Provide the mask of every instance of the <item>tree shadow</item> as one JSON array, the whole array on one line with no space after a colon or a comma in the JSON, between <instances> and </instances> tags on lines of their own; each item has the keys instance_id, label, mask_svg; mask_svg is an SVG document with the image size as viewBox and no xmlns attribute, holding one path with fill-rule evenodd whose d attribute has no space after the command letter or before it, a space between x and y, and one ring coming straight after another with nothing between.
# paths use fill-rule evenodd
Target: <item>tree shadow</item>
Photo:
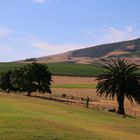
<instances>
[{"instance_id":1,"label":"tree shadow","mask_svg":"<svg viewBox=\"0 0 140 140\"><path fill-rule=\"evenodd\" d=\"M38 96L32 95L31 97L42 99L47 100L55 101L63 103L76 103L76 101L63 99L53 98L55 97L50 97Z\"/></svg>"},{"instance_id":2,"label":"tree shadow","mask_svg":"<svg viewBox=\"0 0 140 140\"><path fill-rule=\"evenodd\" d=\"M136 117L132 116L126 114L125 116L132 119L136 119Z\"/></svg>"}]
</instances>

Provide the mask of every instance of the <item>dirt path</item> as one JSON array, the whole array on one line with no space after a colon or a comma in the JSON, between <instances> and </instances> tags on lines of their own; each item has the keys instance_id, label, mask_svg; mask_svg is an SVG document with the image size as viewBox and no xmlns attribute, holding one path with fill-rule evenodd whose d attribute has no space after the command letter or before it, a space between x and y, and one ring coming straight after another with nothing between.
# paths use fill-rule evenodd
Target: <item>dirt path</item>
<instances>
[{"instance_id":1,"label":"dirt path","mask_svg":"<svg viewBox=\"0 0 140 140\"><path fill-rule=\"evenodd\" d=\"M52 84L94 84L98 82L95 80L97 78L93 77L80 77L66 76L54 76L52 77L53 81Z\"/></svg>"}]
</instances>

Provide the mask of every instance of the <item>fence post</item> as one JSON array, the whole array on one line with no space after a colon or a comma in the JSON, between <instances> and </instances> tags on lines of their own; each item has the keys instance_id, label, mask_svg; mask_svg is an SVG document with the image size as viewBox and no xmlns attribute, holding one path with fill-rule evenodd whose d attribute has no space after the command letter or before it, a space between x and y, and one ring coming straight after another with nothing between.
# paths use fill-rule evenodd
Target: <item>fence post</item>
<instances>
[{"instance_id":1,"label":"fence post","mask_svg":"<svg viewBox=\"0 0 140 140\"><path fill-rule=\"evenodd\" d=\"M131 109L130 111L130 117L131 115Z\"/></svg>"}]
</instances>

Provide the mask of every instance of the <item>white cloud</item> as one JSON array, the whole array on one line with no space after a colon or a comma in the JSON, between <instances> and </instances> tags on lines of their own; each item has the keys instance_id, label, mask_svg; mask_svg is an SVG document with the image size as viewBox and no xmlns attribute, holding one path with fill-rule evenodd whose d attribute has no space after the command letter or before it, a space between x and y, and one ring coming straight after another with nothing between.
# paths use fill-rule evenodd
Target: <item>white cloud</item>
<instances>
[{"instance_id":1,"label":"white cloud","mask_svg":"<svg viewBox=\"0 0 140 140\"><path fill-rule=\"evenodd\" d=\"M5 28L0 28L0 37L6 37L10 34L14 32L13 30Z\"/></svg>"},{"instance_id":2,"label":"white cloud","mask_svg":"<svg viewBox=\"0 0 140 140\"><path fill-rule=\"evenodd\" d=\"M102 28L102 29L97 31L96 29L96 31L92 30L87 30L85 33L86 37L87 35L87 40L93 44L91 45L98 45L106 43L112 43L122 41L129 40L133 39L138 38L140 37L140 30L136 30L134 27L130 26L126 26L119 28L118 28L111 26L107 26L109 27Z\"/></svg>"},{"instance_id":3,"label":"white cloud","mask_svg":"<svg viewBox=\"0 0 140 140\"><path fill-rule=\"evenodd\" d=\"M136 38L136 36L134 32L134 30L131 26L127 26L121 29L113 27L106 27L108 28L104 29L104 33L102 37L102 39L106 42L115 42L127 40Z\"/></svg>"},{"instance_id":4,"label":"white cloud","mask_svg":"<svg viewBox=\"0 0 140 140\"><path fill-rule=\"evenodd\" d=\"M110 27L112 26L108 27L104 29L103 30L102 34L99 40L98 41L98 42L103 43L109 43L122 41L134 39L140 37L140 32L131 26L126 26L122 28Z\"/></svg>"},{"instance_id":5,"label":"white cloud","mask_svg":"<svg viewBox=\"0 0 140 140\"><path fill-rule=\"evenodd\" d=\"M37 40L33 39L31 44L32 46L33 47L39 50L41 56L42 55L50 55L66 52L72 50L81 48L85 47L85 46L74 44L52 44L45 41L36 39Z\"/></svg>"}]
</instances>

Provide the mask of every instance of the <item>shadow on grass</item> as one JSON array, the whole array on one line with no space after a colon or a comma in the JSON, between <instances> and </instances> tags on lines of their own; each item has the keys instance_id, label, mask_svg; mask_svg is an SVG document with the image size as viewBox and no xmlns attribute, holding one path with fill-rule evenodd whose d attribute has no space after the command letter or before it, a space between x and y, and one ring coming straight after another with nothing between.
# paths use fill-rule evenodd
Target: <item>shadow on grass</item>
<instances>
[{"instance_id":1,"label":"shadow on grass","mask_svg":"<svg viewBox=\"0 0 140 140\"><path fill-rule=\"evenodd\" d=\"M72 100L68 99L62 99L53 97L49 97L37 96L33 96L35 95L31 96L31 97L38 98L42 99L55 101L63 103L77 103L77 102L77 101ZM82 103L84 102L79 102L78 103Z\"/></svg>"},{"instance_id":2,"label":"shadow on grass","mask_svg":"<svg viewBox=\"0 0 140 140\"><path fill-rule=\"evenodd\" d=\"M125 116L129 118L136 119L136 117L132 116L126 114Z\"/></svg>"},{"instance_id":3,"label":"shadow on grass","mask_svg":"<svg viewBox=\"0 0 140 140\"><path fill-rule=\"evenodd\" d=\"M77 101L69 99L65 99L53 97L49 97L39 96L38 96L33 95L29 97L37 98L41 99L54 101L62 103L66 103L71 104L69 103L73 104L77 104L78 102L79 106L81 103L83 106L84 102L82 101ZM114 112L115 114L123 118L127 118L136 119L137 117L136 116L128 115L129 114L123 115L119 114L116 112ZM93 108L96 109L98 108ZM93 109L92 107L91 109ZM113 113L113 112L112 111L112 113Z\"/></svg>"}]
</instances>

